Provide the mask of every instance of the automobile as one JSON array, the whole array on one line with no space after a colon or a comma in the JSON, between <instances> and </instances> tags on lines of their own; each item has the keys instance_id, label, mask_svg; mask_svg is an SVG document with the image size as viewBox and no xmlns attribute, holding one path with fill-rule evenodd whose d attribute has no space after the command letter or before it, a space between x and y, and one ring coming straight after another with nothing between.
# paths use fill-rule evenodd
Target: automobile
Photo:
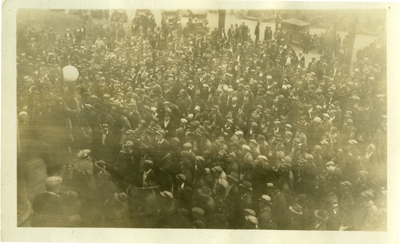
<instances>
[{"instance_id":1,"label":"automobile","mask_svg":"<svg viewBox=\"0 0 400 244\"><path fill-rule=\"evenodd\" d=\"M240 10L235 13L236 18L240 19L244 19L255 20L261 22L273 21L274 20L276 15L275 10Z\"/></svg>"},{"instance_id":2,"label":"automobile","mask_svg":"<svg viewBox=\"0 0 400 244\"><path fill-rule=\"evenodd\" d=\"M163 10L162 13L163 17L170 28L173 29L180 28L181 26L181 18L182 14L181 11L177 10Z\"/></svg>"},{"instance_id":3,"label":"automobile","mask_svg":"<svg viewBox=\"0 0 400 244\"><path fill-rule=\"evenodd\" d=\"M308 33L310 28L310 23L301 20L295 19L286 19L281 21L281 29L284 34L285 34L286 38L290 40L293 44L299 44L303 43L304 35Z\"/></svg>"},{"instance_id":4,"label":"automobile","mask_svg":"<svg viewBox=\"0 0 400 244\"><path fill-rule=\"evenodd\" d=\"M325 28L333 28L335 25L337 31L343 31L347 29L347 23L345 19L341 18L333 18L334 20L338 19L338 21L334 22L333 23L332 18L328 18L327 16L321 15L316 15L310 18L310 24L312 27Z\"/></svg>"}]
</instances>

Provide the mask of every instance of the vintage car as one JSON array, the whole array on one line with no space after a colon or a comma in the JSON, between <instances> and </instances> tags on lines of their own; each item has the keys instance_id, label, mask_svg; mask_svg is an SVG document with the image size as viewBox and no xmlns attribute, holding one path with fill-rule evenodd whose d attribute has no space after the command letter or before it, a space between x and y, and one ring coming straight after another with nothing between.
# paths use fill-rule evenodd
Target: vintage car
<instances>
[{"instance_id":1,"label":"vintage car","mask_svg":"<svg viewBox=\"0 0 400 244\"><path fill-rule=\"evenodd\" d=\"M286 39L290 39L293 44L301 44L303 41L304 37L309 31L310 27L310 23L296 19L287 19L281 21L281 29L284 34L285 32Z\"/></svg>"},{"instance_id":2,"label":"vintage car","mask_svg":"<svg viewBox=\"0 0 400 244\"><path fill-rule=\"evenodd\" d=\"M260 22L274 21L276 15L275 10L240 10L235 13L236 18L241 19L245 19L256 20Z\"/></svg>"},{"instance_id":3,"label":"vintage car","mask_svg":"<svg viewBox=\"0 0 400 244\"><path fill-rule=\"evenodd\" d=\"M164 19L168 25L170 29L177 29L181 28L181 20L182 12L178 10L163 10L162 13L162 15Z\"/></svg>"}]
</instances>

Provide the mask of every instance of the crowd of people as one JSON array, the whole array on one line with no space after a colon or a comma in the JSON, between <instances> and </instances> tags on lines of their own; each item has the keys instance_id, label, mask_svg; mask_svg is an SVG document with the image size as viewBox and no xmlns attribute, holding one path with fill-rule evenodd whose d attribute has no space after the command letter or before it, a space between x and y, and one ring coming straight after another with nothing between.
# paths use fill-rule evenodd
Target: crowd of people
<instances>
[{"instance_id":1,"label":"crowd of people","mask_svg":"<svg viewBox=\"0 0 400 244\"><path fill-rule=\"evenodd\" d=\"M178 33L166 25L143 25L139 22L132 28L118 29L119 24L85 26L63 33L19 27L17 51L17 99L20 140L35 138L52 146L55 151L65 151L93 159L93 171L79 171L68 161L63 172L53 172L46 181L46 192L37 195L33 201L32 226L73 226L238 229L323 230L386 230L386 84L385 43L379 39L361 52L352 70L335 49L326 49L319 59L307 60L290 42L266 29L266 38L254 42L245 23L230 27L227 35L215 34L200 35L190 28ZM72 83L63 81L62 68L68 64L79 69L79 79Z\"/></svg>"}]
</instances>

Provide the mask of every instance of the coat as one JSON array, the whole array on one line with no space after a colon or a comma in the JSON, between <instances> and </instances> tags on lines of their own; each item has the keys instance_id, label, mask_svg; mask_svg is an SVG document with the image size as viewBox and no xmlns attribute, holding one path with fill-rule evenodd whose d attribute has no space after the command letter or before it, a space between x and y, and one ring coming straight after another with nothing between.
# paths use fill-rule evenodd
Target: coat
<instances>
[{"instance_id":1,"label":"coat","mask_svg":"<svg viewBox=\"0 0 400 244\"><path fill-rule=\"evenodd\" d=\"M104 132L100 131L96 133L95 133L93 137L93 156L97 159L103 159L105 162L110 163L114 161L113 154L115 142L115 137L114 135L110 130L106 136L104 144L102 142L103 133Z\"/></svg>"},{"instance_id":2,"label":"coat","mask_svg":"<svg viewBox=\"0 0 400 244\"><path fill-rule=\"evenodd\" d=\"M272 221L271 216L271 209L268 207L264 207L260 212L258 217L259 225L258 223L259 229L275 229L277 228L276 224Z\"/></svg>"},{"instance_id":3,"label":"coat","mask_svg":"<svg viewBox=\"0 0 400 244\"><path fill-rule=\"evenodd\" d=\"M34 227L65 227L68 218L65 207L63 203L63 199L59 195L46 192L35 196L32 207L33 208L32 225Z\"/></svg>"}]
</instances>

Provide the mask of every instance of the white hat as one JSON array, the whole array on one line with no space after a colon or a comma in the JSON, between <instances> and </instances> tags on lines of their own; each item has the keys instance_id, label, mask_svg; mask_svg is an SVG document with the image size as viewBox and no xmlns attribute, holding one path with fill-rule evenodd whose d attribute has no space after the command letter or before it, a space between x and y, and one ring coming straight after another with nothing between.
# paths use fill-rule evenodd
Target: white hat
<instances>
[{"instance_id":1,"label":"white hat","mask_svg":"<svg viewBox=\"0 0 400 244\"><path fill-rule=\"evenodd\" d=\"M352 145L357 144L359 143L355 140L353 139L351 140L349 140L348 143Z\"/></svg>"},{"instance_id":2,"label":"white hat","mask_svg":"<svg viewBox=\"0 0 400 244\"><path fill-rule=\"evenodd\" d=\"M247 145L242 145L242 148L249 151L251 150L249 146Z\"/></svg>"},{"instance_id":3,"label":"white hat","mask_svg":"<svg viewBox=\"0 0 400 244\"><path fill-rule=\"evenodd\" d=\"M259 159L264 161L268 161L268 158L267 157L263 155L259 155L258 158Z\"/></svg>"},{"instance_id":4,"label":"white hat","mask_svg":"<svg viewBox=\"0 0 400 244\"><path fill-rule=\"evenodd\" d=\"M321 122L321 118L317 117L316 118L315 116L314 121L320 123Z\"/></svg>"},{"instance_id":5,"label":"white hat","mask_svg":"<svg viewBox=\"0 0 400 244\"><path fill-rule=\"evenodd\" d=\"M167 191L164 191L160 193L161 195L162 196L166 198L172 199L173 198L173 194L171 192Z\"/></svg>"},{"instance_id":6,"label":"white hat","mask_svg":"<svg viewBox=\"0 0 400 244\"><path fill-rule=\"evenodd\" d=\"M243 135L243 131L237 131L236 130L235 135Z\"/></svg>"},{"instance_id":7,"label":"white hat","mask_svg":"<svg viewBox=\"0 0 400 244\"><path fill-rule=\"evenodd\" d=\"M271 197L267 195L262 195L260 199L260 200L268 202L271 202Z\"/></svg>"}]
</instances>

